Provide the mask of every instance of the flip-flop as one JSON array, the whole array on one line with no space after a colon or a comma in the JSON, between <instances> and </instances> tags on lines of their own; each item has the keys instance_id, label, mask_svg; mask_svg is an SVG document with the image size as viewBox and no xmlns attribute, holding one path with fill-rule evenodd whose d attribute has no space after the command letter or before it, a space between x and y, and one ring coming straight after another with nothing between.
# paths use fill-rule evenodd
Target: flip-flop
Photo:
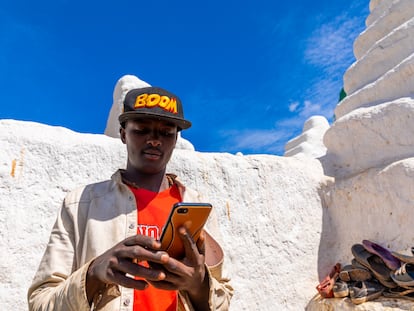
<instances>
[{"instance_id":1,"label":"flip-flop","mask_svg":"<svg viewBox=\"0 0 414 311\"><path fill-rule=\"evenodd\" d=\"M349 288L353 286L355 282L348 282L340 280L338 280L334 283L333 290L333 294L335 298L343 298L348 296L349 294Z\"/></svg>"},{"instance_id":2,"label":"flip-flop","mask_svg":"<svg viewBox=\"0 0 414 311\"><path fill-rule=\"evenodd\" d=\"M351 301L355 304L359 304L376 299L377 298L382 294L385 288L381 285L376 282L364 281L360 281L355 283L355 285L349 288L349 294Z\"/></svg>"},{"instance_id":3,"label":"flip-flop","mask_svg":"<svg viewBox=\"0 0 414 311\"><path fill-rule=\"evenodd\" d=\"M366 267L358 262L354 257L351 261L351 265L355 268L362 268L366 269Z\"/></svg>"},{"instance_id":4,"label":"flip-flop","mask_svg":"<svg viewBox=\"0 0 414 311\"><path fill-rule=\"evenodd\" d=\"M401 253L395 252L394 251L390 253L401 261L405 263L414 263L414 256L406 255Z\"/></svg>"},{"instance_id":5,"label":"flip-flop","mask_svg":"<svg viewBox=\"0 0 414 311\"><path fill-rule=\"evenodd\" d=\"M414 287L414 264L408 263L406 263L401 266L401 268L391 273L391 277L393 281L399 285L399 286L404 288L411 289Z\"/></svg>"},{"instance_id":6,"label":"flip-flop","mask_svg":"<svg viewBox=\"0 0 414 311\"><path fill-rule=\"evenodd\" d=\"M334 297L333 291L333 287L339 275L339 273L341 269L341 265L340 263L336 263L334 267L333 267L328 275L323 279L321 283L316 286L316 288L320 295L324 298L330 298Z\"/></svg>"},{"instance_id":7,"label":"flip-flop","mask_svg":"<svg viewBox=\"0 0 414 311\"><path fill-rule=\"evenodd\" d=\"M388 289L383 292L383 296L385 297L392 298L401 298L409 300L414 301L414 288L408 289L398 287L394 289Z\"/></svg>"},{"instance_id":8,"label":"flip-flop","mask_svg":"<svg viewBox=\"0 0 414 311\"><path fill-rule=\"evenodd\" d=\"M389 288L394 288L398 286L391 278L390 274L391 270L387 267L382 259L378 256L369 252L365 249L363 245L359 244L354 244L351 249L351 251L357 261L362 265L369 269L373 274L378 281L383 285Z\"/></svg>"},{"instance_id":9,"label":"flip-flop","mask_svg":"<svg viewBox=\"0 0 414 311\"><path fill-rule=\"evenodd\" d=\"M385 248L378 244L368 240L363 240L362 243L365 249L369 252L378 256L382 259L389 269L393 270L397 270L401 265L401 261L397 258L393 256L389 250Z\"/></svg>"},{"instance_id":10,"label":"flip-flop","mask_svg":"<svg viewBox=\"0 0 414 311\"><path fill-rule=\"evenodd\" d=\"M371 273L368 269L361 265L356 266L354 265L345 265L341 270L339 274L339 278L343 281L347 282L352 281L364 281L369 279L372 277Z\"/></svg>"}]
</instances>

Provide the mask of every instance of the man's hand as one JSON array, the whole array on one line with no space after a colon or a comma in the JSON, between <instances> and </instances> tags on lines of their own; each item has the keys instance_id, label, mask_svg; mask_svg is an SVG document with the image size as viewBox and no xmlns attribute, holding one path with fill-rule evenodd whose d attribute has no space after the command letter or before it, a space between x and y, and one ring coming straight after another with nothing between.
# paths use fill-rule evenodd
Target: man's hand
<instances>
[{"instance_id":1,"label":"man's hand","mask_svg":"<svg viewBox=\"0 0 414 311\"><path fill-rule=\"evenodd\" d=\"M86 290L88 299L90 303L97 292L109 284L116 284L121 286L140 290L145 289L148 285L146 281L142 280L137 280L126 275L136 276L151 281L159 281L164 280L166 276L164 272L160 270L151 268L147 268L134 262L147 261L154 262L160 264L164 264L168 263L170 258L166 252L159 251L160 243L153 238L141 235L135 235L124 240L96 258L89 267L86 279Z\"/></svg>"},{"instance_id":2,"label":"man's hand","mask_svg":"<svg viewBox=\"0 0 414 311\"><path fill-rule=\"evenodd\" d=\"M162 264L163 268L164 278L157 280L148 280L154 287L166 290L182 290L187 292L193 304L197 310L209 310L209 287L208 278L205 269L205 251L204 236L202 233L196 245L191 236L184 227L179 228L180 237L183 242L185 250L185 258L182 260L177 260L170 257L166 262ZM157 264L153 265L151 264L152 268L161 266Z\"/></svg>"}]
</instances>

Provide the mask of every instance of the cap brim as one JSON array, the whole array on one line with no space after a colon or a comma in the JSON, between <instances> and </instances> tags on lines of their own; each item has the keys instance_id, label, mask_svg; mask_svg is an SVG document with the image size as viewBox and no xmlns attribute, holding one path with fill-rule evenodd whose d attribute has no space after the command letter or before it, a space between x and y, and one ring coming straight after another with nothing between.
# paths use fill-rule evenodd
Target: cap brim
<instances>
[{"instance_id":1,"label":"cap brim","mask_svg":"<svg viewBox=\"0 0 414 311\"><path fill-rule=\"evenodd\" d=\"M171 122L181 129L186 129L190 128L192 124L190 121L179 118L167 117L162 115L149 113L138 113L135 111L129 111L131 112L126 112L119 115L118 119L120 123L127 122L125 121L139 119L148 118L167 121L167 122Z\"/></svg>"}]
</instances>

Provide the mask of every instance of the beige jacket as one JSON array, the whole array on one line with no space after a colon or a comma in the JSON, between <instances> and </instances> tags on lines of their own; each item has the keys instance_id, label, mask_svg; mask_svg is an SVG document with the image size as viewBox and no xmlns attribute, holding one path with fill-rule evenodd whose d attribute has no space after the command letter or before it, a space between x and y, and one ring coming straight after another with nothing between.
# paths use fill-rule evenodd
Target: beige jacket
<instances>
[{"instance_id":1,"label":"beige jacket","mask_svg":"<svg viewBox=\"0 0 414 311\"><path fill-rule=\"evenodd\" d=\"M137 211L135 197L126 185L121 182L121 174L118 170L110 180L86 186L69 193L66 197L51 233L50 239L32 284L28 292L29 310L52 310L67 311L98 310L107 311L112 310L133 311L133 290L114 285L109 286L105 290L94 297L94 303L90 306L87 299L85 287L86 275L89 265L93 259L127 237L135 235L137 230ZM223 255L217 264L207 269L210 285L209 309L219 311L228 310L233 291L223 267ZM203 200L197 192L184 187L180 182L176 180L184 202L199 202ZM179 297L178 310L197 310L197 306L192 306L185 292L179 291ZM209 233L216 237L214 229L209 227ZM221 247L217 245L216 252L222 255Z\"/></svg>"}]
</instances>

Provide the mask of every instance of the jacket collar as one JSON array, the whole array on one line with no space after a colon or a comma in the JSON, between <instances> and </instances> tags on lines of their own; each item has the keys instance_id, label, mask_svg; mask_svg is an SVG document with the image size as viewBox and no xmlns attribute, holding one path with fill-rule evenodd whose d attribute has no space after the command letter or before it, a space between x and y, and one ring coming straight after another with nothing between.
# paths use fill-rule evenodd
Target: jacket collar
<instances>
[{"instance_id":1,"label":"jacket collar","mask_svg":"<svg viewBox=\"0 0 414 311\"><path fill-rule=\"evenodd\" d=\"M176 175L171 173L167 173L166 175L169 176L178 187L182 199L184 198L184 194L186 190L186 188ZM122 173L125 172L125 169L119 169L111 176L111 180L117 184L127 185L122 181Z\"/></svg>"}]
</instances>

